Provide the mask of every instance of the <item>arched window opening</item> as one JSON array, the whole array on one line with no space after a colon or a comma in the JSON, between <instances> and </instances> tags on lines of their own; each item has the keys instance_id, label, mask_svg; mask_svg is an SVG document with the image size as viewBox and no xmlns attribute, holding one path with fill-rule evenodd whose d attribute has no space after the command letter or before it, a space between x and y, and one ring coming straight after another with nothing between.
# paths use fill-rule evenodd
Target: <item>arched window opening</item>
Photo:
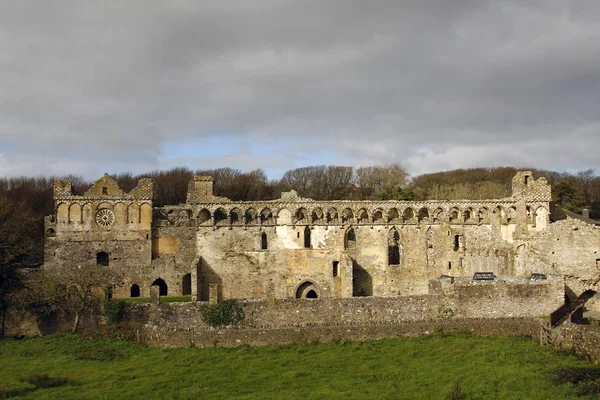
<instances>
[{"instance_id":1,"label":"arched window opening","mask_svg":"<svg viewBox=\"0 0 600 400\"><path fill-rule=\"evenodd\" d=\"M230 215L230 222L232 225L236 225L241 223L241 219L240 218L241 214L241 210L236 208L236 209L231 210Z\"/></svg>"},{"instance_id":2,"label":"arched window opening","mask_svg":"<svg viewBox=\"0 0 600 400\"><path fill-rule=\"evenodd\" d=\"M367 211L363 209L364 210L360 210L358 214L358 223L368 223L369 221L369 217Z\"/></svg>"},{"instance_id":3,"label":"arched window opening","mask_svg":"<svg viewBox=\"0 0 600 400\"><path fill-rule=\"evenodd\" d=\"M272 224L273 222L273 215L271 210L267 208L265 209L263 209L261 213L261 218L262 224Z\"/></svg>"},{"instance_id":4,"label":"arched window opening","mask_svg":"<svg viewBox=\"0 0 600 400\"><path fill-rule=\"evenodd\" d=\"M319 292L317 287L312 281L306 281L299 285L296 291L296 299L317 299L319 296Z\"/></svg>"},{"instance_id":5,"label":"arched window opening","mask_svg":"<svg viewBox=\"0 0 600 400\"><path fill-rule=\"evenodd\" d=\"M311 248L311 231L309 227L307 225L304 230L304 248Z\"/></svg>"},{"instance_id":6,"label":"arched window opening","mask_svg":"<svg viewBox=\"0 0 600 400\"><path fill-rule=\"evenodd\" d=\"M49 237L55 237L56 235L56 233L54 229L50 228L46 231L46 236Z\"/></svg>"},{"instance_id":7,"label":"arched window opening","mask_svg":"<svg viewBox=\"0 0 600 400\"><path fill-rule=\"evenodd\" d=\"M403 216L403 221L406 222L407 222L411 221L414 217L414 211L410 208L408 208L404 211Z\"/></svg>"},{"instance_id":8,"label":"arched window opening","mask_svg":"<svg viewBox=\"0 0 600 400\"><path fill-rule=\"evenodd\" d=\"M342 221L342 223L349 223L353 222L354 214L352 210L350 209L347 209L343 210L341 215Z\"/></svg>"},{"instance_id":9,"label":"arched window opening","mask_svg":"<svg viewBox=\"0 0 600 400\"><path fill-rule=\"evenodd\" d=\"M400 220L400 218L398 210L395 208L391 208L388 212L388 222L392 223L399 222Z\"/></svg>"},{"instance_id":10,"label":"arched window opening","mask_svg":"<svg viewBox=\"0 0 600 400\"><path fill-rule=\"evenodd\" d=\"M159 278L153 282L151 286L158 286L159 288L159 295L162 296L167 296L168 292L168 288L166 283L163 279Z\"/></svg>"},{"instance_id":11,"label":"arched window opening","mask_svg":"<svg viewBox=\"0 0 600 400\"><path fill-rule=\"evenodd\" d=\"M326 217L326 222L329 223L337 223L338 221L338 213L336 209L334 208L332 208L328 210Z\"/></svg>"},{"instance_id":12,"label":"arched window opening","mask_svg":"<svg viewBox=\"0 0 600 400\"><path fill-rule=\"evenodd\" d=\"M227 223L228 218L226 212L222 209L217 209L214 213L214 223L217 225L222 225Z\"/></svg>"},{"instance_id":13,"label":"arched window opening","mask_svg":"<svg viewBox=\"0 0 600 400\"><path fill-rule=\"evenodd\" d=\"M259 223L259 216L257 212L254 208L250 208L244 213L245 219L245 223L248 225L255 225Z\"/></svg>"},{"instance_id":14,"label":"arched window opening","mask_svg":"<svg viewBox=\"0 0 600 400\"><path fill-rule=\"evenodd\" d=\"M429 210L425 208L423 208L419 210L418 217L419 221L429 222Z\"/></svg>"},{"instance_id":15,"label":"arched window opening","mask_svg":"<svg viewBox=\"0 0 600 400\"><path fill-rule=\"evenodd\" d=\"M140 289L138 285L137 284L133 284L131 287L130 292L130 297L140 297Z\"/></svg>"},{"instance_id":16,"label":"arched window opening","mask_svg":"<svg viewBox=\"0 0 600 400\"><path fill-rule=\"evenodd\" d=\"M400 237L399 232L395 229L391 229L389 233L388 240L388 265L400 265L400 246L399 248Z\"/></svg>"},{"instance_id":17,"label":"arched window opening","mask_svg":"<svg viewBox=\"0 0 600 400\"><path fill-rule=\"evenodd\" d=\"M98 265L105 266L109 266L109 257L108 253L104 252L98 252L96 256L96 264Z\"/></svg>"},{"instance_id":18,"label":"arched window opening","mask_svg":"<svg viewBox=\"0 0 600 400\"><path fill-rule=\"evenodd\" d=\"M311 216L311 223L321 223L323 219L323 211L319 208L315 208L312 213Z\"/></svg>"},{"instance_id":19,"label":"arched window opening","mask_svg":"<svg viewBox=\"0 0 600 400\"><path fill-rule=\"evenodd\" d=\"M268 248L268 241L267 234L264 232L262 232L261 235L261 249L263 250L267 250Z\"/></svg>"},{"instance_id":20,"label":"arched window opening","mask_svg":"<svg viewBox=\"0 0 600 400\"><path fill-rule=\"evenodd\" d=\"M345 238L345 249L351 249L356 247L356 236L355 231L353 228L349 228L346 233Z\"/></svg>"},{"instance_id":21,"label":"arched window opening","mask_svg":"<svg viewBox=\"0 0 600 400\"><path fill-rule=\"evenodd\" d=\"M458 222L459 218L459 214L457 210L451 210L449 218L450 222Z\"/></svg>"},{"instance_id":22,"label":"arched window opening","mask_svg":"<svg viewBox=\"0 0 600 400\"><path fill-rule=\"evenodd\" d=\"M211 217L211 216L210 212L206 209L204 209L200 211L197 218L197 221L199 225L204 224L210 221Z\"/></svg>"},{"instance_id":23,"label":"arched window opening","mask_svg":"<svg viewBox=\"0 0 600 400\"><path fill-rule=\"evenodd\" d=\"M372 219L374 223L382 223L383 221L383 214L381 210L376 210L373 214Z\"/></svg>"},{"instance_id":24,"label":"arched window opening","mask_svg":"<svg viewBox=\"0 0 600 400\"><path fill-rule=\"evenodd\" d=\"M185 296L187 295L191 295L191 289L192 285L191 278L191 273L187 273L189 274L184 275L182 279L182 295Z\"/></svg>"}]
</instances>

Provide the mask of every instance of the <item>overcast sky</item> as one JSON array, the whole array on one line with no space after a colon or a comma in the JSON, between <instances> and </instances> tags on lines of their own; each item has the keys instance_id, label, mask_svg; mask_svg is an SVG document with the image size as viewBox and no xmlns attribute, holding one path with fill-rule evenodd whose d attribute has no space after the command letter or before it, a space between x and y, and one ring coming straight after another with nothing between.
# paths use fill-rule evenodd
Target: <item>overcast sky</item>
<instances>
[{"instance_id":1,"label":"overcast sky","mask_svg":"<svg viewBox=\"0 0 600 400\"><path fill-rule=\"evenodd\" d=\"M307 165L330 164L359 166L399 162L413 174L466 167L511 165L573 171L591 168L600 171L600 0L439 0L435 1L263 0L228 1L218 0L105 0L0 0L0 176L79 173L90 179L107 172L142 172L173 167L263 169L275 179L285 170Z\"/></svg>"}]
</instances>

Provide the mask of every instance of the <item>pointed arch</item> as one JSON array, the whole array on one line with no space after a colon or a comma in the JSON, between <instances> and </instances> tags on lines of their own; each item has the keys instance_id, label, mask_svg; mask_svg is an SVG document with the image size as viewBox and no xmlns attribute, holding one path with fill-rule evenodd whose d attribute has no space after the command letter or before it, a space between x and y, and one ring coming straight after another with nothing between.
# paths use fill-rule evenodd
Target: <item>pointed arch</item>
<instances>
[{"instance_id":1,"label":"pointed arch","mask_svg":"<svg viewBox=\"0 0 600 400\"><path fill-rule=\"evenodd\" d=\"M162 278L158 278L150 285L153 286L158 286L159 288L159 295L162 296L167 296L168 294L168 287L166 283Z\"/></svg>"},{"instance_id":2,"label":"pointed arch","mask_svg":"<svg viewBox=\"0 0 600 400\"><path fill-rule=\"evenodd\" d=\"M353 211L349 208L347 208L343 210L341 215L342 221L342 223L353 223L354 221L354 215Z\"/></svg>"},{"instance_id":3,"label":"pointed arch","mask_svg":"<svg viewBox=\"0 0 600 400\"><path fill-rule=\"evenodd\" d=\"M294 215L294 221L293 219L294 224L308 224L308 214L306 209L302 207L298 209L297 209Z\"/></svg>"},{"instance_id":4,"label":"pointed arch","mask_svg":"<svg viewBox=\"0 0 600 400\"><path fill-rule=\"evenodd\" d=\"M314 223L318 224L323 222L323 218L324 214L321 208L319 207L315 207L317 208L314 208L311 214L311 223L316 224Z\"/></svg>"},{"instance_id":5,"label":"pointed arch","mask_svg":"<svg viewBox=\"0 0 600 400\"><path fill-rule=\"evenodd\" d=\"M400 223L400 215L397 208L392 208L388 211L387 215L388 219L388 223Z\"/></svg>"},{"instance_id":6,"label":"pointed arch","mask_svg":"<svg viewBox=\"0 0 600 400\"><path fill-rule=\"evenodd\" d=\"M277 222L278 224L283 225L288 225L292 224L292 215L290 211L285 208L283 208L278 211Z\"/></svg>"},{"instance_id":7,"label":"pointed arch","mask_svg":"<svg viewBox=\"0 0 600 400\"><path fill-rule=\"evenodd\" d=\"M485 207L481 207L478 212L478 222L481 223L489 223L489 212L487 208Z\"/></svg>"},{"instance_id":8,"label":"pointed arch","mask_svg":"<svg viewBox=\"0 0 600 400\"><path fill-rule=\"evenodd\" d=\"M198 213L197 220L197 224L200 225L209 225L211 221L211 213L205 208Z\"/></svg>"},{"instance_id":9,"label":"pointed arch","mask_svg":"<svg viewBox=\"0 0 600 400\"><path fill-rule=\"evenodd\" d=\"M511 206L507 211L506 216L506 220L507 224L512 224L516 223L517 212L514 206Z\"/></svg>"},{"instance_id":10,"label":"pointed arch","mask_svg":"<svg viewBox=\"0 0 600 400\"><path fill-rule=\"evenodd\" d=\"M238 225L242 224L242 213L241 209L236 207L231 210L229 214L229 220L231 225Z\"/></svg>"},{"instance_id":11,"label":"pointed arch","mask_svg":"<svg viewBox=\"0 0 600 400\"><path fill-rule=\"evenodd\" d=\"M414 211L412 208L408 207L403 211L403 215L402 218L404 223L414 223L415 212Z\"/></svg>"},{"instance_id":12,"label":"pointed arch","mask_svg":"<svg viewBox=\"0 0 600 400\"><path fill-rule=\"evenodd\" d=\"M375 223L382 223L385 221L384 217L383 212L381 209L377 209L373 212L372 217L372 222Z\"/></svg>"},{"instance_id":13,"label":"pointed arch","mask_svg":"<svg viewBox=\"0 0 600 400\"><path fill-rule=\"evenodd\" d=\"M264 208L261 212L260 215L262 225L263 224L269 225L273 223L273 215L272 211L268 208Z\"/></svg>"},{"instance_id":14,"label":"pointed arch","mask_svg":"<svg viewBox=\"0 0 600 400\"><path fill-rule=\"evenodd\" d=\"M367 211L364 208L359 210L357 215L358 217L358 221L356 221L360 224L368 223L369 221L369 216Z\"/></svg>"},{"instance_id":15,"label":"pointed arch","mask_svg":"<svg viewBox=\"0 0 600 400\"><path fill-rule=\"evenodd\" d=\"M245 221L247 225L258 225L260 221L259 215L257 211L252 207L251 207L246 210L244 214L245 218Z\"/></svg>"},{"instance_id":16,"label":"pointed arch","mask_svg":"<svg viewBox=\"0 0 600 400\"><path fill-rule=\"evenodd\" d=\"M449 222L455 224L460 222L460 215L458 209L454 208L452 208L449 212Z\"/></svg>"},{"instance_id":17,"label":"pointed arch","mask_svg":"<svg viewBox=\"0 0 600 400\"><path fill-rule=\"evenodd\" d=\"M326 215L326 222L329 223L335 224L338 223L338 213L337 209L332 207L333 208L329 208Z\"/></svg>"},{"instance_id":18,"label":"pointed arch","mask_svg":"<svg viewBox=\"0 0 600 400\"><path fill-rule=\"evenodd\" d=\"M443 209L441 208L436 208L432 213L433 219L433 223L435 223L437 224L445 222L445 214Z\"/></svg>"},{"instance_id":19,"label":"pointed arch","mask_svg":"<svg viewBox=\"0 0 600 400\"><path fill-rule=\"evenodd\" d=\"M226 225L228 222L228 216L226 211L222 208L217 208L219 209L216 209L213 215L214 217L214 224L217 225Z\"/></svg>"},{"instance_id":20,"label":"pointed arch","mask_svg":"<svg viewBox=\"0 0 600 400\"><path fill-rule=\"evenodd\" d=\"M429 210L426 208L424 207L420 209L418 213L418 220L421 222L429 222L430 217Z\"/></svg>"}]
</instances>

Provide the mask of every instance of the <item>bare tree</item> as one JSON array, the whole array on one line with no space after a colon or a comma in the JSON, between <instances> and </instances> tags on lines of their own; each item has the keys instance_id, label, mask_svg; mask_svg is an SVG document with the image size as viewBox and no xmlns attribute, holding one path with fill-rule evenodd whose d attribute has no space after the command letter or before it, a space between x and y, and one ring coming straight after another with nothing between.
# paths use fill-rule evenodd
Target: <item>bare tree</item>
<instances>
[{"instance_id":1,"label":"bare tree","mask_svg":"<svg viewBox=\"0 0 600 400\"><path fill-rule=\"evenodd\" d=\"M356 184L358 185L361 197L365 199L379 199L383 200L390 199L397 199L402 188L407 184L409 175L399 164L392 164L384 166L361 167L356 170Z\"/></svg>"}]
</instances>

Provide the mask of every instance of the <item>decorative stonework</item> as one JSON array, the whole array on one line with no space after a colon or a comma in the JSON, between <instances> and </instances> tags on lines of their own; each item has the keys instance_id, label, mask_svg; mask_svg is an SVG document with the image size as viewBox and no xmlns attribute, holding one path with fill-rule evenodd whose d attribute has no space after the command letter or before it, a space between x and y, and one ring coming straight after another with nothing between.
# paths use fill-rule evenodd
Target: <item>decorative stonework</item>
<instances>
[{"instance_id":1,"label":"decorative stonework","mask_svg":"<svg viewBox=\"0 0 600 400\"><path fill-rule=\"evenodd\" d=\"M106 209L100 209L96 214L96 215L95 219L97 224L102 227L109 227L113 225L115 221L115 215L112 210Z\"/></svg>"}]
</instances>

